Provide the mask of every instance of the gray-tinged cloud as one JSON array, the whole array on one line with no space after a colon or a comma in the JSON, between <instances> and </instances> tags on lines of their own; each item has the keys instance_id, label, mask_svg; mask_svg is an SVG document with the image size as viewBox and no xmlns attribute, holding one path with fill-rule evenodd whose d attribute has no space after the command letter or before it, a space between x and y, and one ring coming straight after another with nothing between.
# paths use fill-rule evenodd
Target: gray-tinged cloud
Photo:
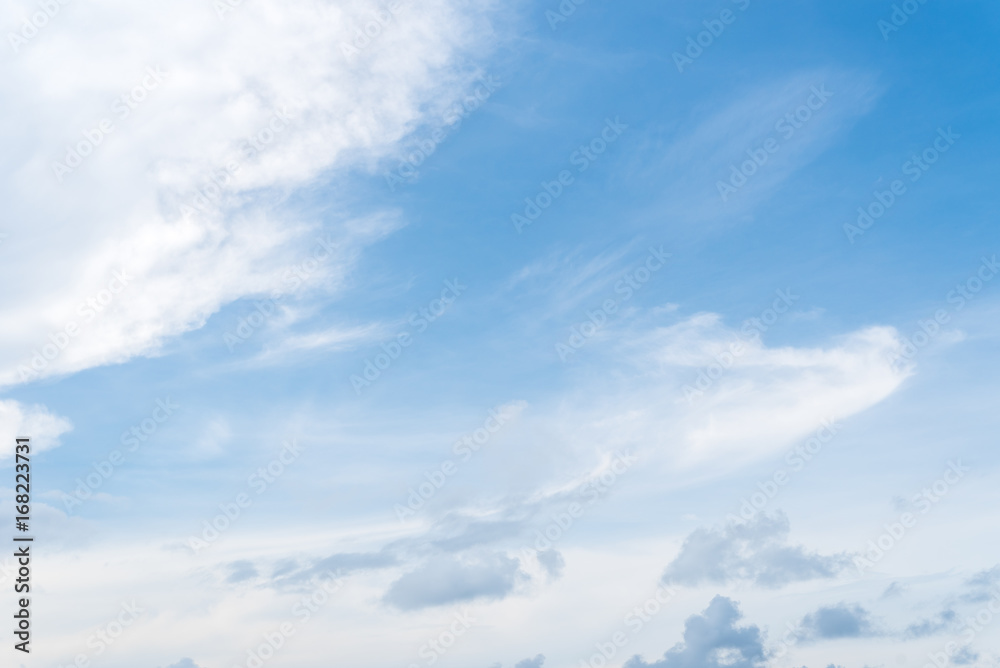
<instances>
[{"instance_id":1,"label":"gray-tinged cloud","mask_svg":"<svg viewBox=\"0 0 1000 668\"><path fill-rule=\"evenodd\" d=\"M920 638L939 633L947 629L950 624L956 619L956 613L951 609L941 612L935 619L929 619L909 625L904 632L904 636L908 638Z\"/></svg>"},{"instance_id":2,"label":"gray-tinged cloud","mask_svg":"<svg viewBox=\"0 0 1000 668\"><path fill-rule=\"evenodd\" d=\"M339 577L357 571L380 569L398 565L398 558L390 552L384 550L379 552L359 553L339 553L318 560L302 567L294 561L286 560L276 565L272 575L272 585L279 587L295 587L310 582L313 578L327 576L332 573Z\"/></svg>"},{"instance_id":3,"label":"gray-tinged cloud","mask_svg":"<svg viewBox=\"0 0 1000 668\"><path fill-rule=\"evenodd\" d=\"M313 573L318 574L330 571L343 573L389 567L397 563L397 559L394 555L384 552L376 553L344 553L336 554L318 561L311 569Z\"/></svg>"},{"instance_id":4,"label":"gray-tinged cloud","mask_svg":"<svg viewBox=\"0 0 1000 668\"><path fill-rule=\"evenodd\" d=\"M898 582L892 582L885 590L882 595L882 598L889 598L893 597L898 596L903 593L904 589L903 585Z\"/></svg>"},{"instance_id":5,"label":"gray-tinged cloud","mask_svg":"<svg viewBox=\"0 0 1000 668\"><path fill-rule=\"evenodd\" d=\"M196 664L194 663L192 659L188 658L184 658L177 663L167 667L168 668L201 668Z\"/></svg>"},{"instance_id":6,"label":"gray-tinged cloud","mask_svg":"<svg viewBox=\"0 0 1000 668\"><path fill-rule=\"evenodd\" d=\"M871 620L870 613L858 605L850 606L842 603L835 606L822 607L815 612L805 616L801 623L801 638L811 640L869 637L881 635Z\"/></svg>"},{"instance_id":7,"label":"gray-tinged cloud","mask_svg":"<svg viewBox=\"0 0 1000 668\"><path fill-rule=\"evenodd\" d=\"M532 659L525 659L515 664L514 668L540 668L544 662L545 657L540 654ZM490 668L503 668L502 664L498 662L492 665Z\"/></svg>"},{"instance_id":8,"label":"gray-tinged cloud","mask_svg":"<svg viewBox=\"0 0 1000 668\"><path fill-rule=\"evenodd\" d=\"M499 599L510 593L518 582L527 577L520 569L520 561L497 553L466 559L444 556L433 558L417 569L404 575L392 584L384 597L385 602L403 610L411 610L480 598Z\"/></svg>"},{"instance_id":9,"label":"gray-tinged cloud","mask_svg":"<svg viewBox=\"0 0 1000 668\"><path fill-rule=\"evenodd\" d=\"M624 668L757 668L765 664L764 650L760 630L756 625L741 627L735 625L743 617L736 603L726 597L716 596L702 614L692 616L686 621L683 641L666 652L662 660L651 664L647 663L638 656L634 656L626 663Z\"/></svg>"},{"instance_id":10,"label":"gray-tinged cloud","mask_svg":"<svg viewBox=\"0 0 1000 668\"><path fill-rule=\"evenodd\" d=\"M793 582L834 577L851 564L847 554L826 556L808 552L803 547L787 545L790 528L788 517L779 512L773 515L761 515L750 522L740 524L732 523L720 528L700 528L691 533L685 541L679 554L668 566L663 577L665 583L694 586L706 583L723 584L738 580L750 581L765 587L776 588Z\"/></svg>"},{"instance_id":11,"label":"gray-tinged cloud","mask_svg":"<svg viewBox=\"0 0 1000 668\"><path fill-rule=\"evenodd\" d=\"M252 562L244 560L233 562L228 566L230 573L226 580L227 583L239 583L254 578L259 574Z\"/></svg>"},{"instance_id":12,"label":"gray-tinged cloud","mask_svg":"<svg viewBox=\"0 0 1000 668\"><path fill-rule=\"evenodd\" d=\"M979 657L978 653L972 651L967 647L962 647L952 658L953 662L958 665L968 665L977 661Z\"/></svg>"},{"instance_id":13,"label":"gray-tinged cloud","mask_svg":"<svg viewBox=\"0 0 1000 668\"><path fill-rule=\"evenodd\" d=\"M965 584L970 588L970 591L962 596L963 600L976 603L986 602L997 596L1000 591L1000 564L990 569L982 571L967 580Z\"/></svg>"},{"instance_id":14,"label":"gray-tinged cloud","mask_svg":"<svg viewBox=\"0 0 1000 668\"><path fill-rule=\"evenodd\" d=\"M561 576L563 569L565 565L565 561L562 555L558 550L552 549L538 552L537 557L539 563L543 566L550 577L557 578Z\"/></svg>"},{"instance_id":15,"label":"gray-tinged cloud","mask_svg":"<svg viewBox=\"0 0 1000 668\"><path fill-rule=\"evenodd\" d=\"M539 654L532 659L525 659L517 663L514 668L541 668L545 659L544 655Z\"/></svg>"}]
</instances>

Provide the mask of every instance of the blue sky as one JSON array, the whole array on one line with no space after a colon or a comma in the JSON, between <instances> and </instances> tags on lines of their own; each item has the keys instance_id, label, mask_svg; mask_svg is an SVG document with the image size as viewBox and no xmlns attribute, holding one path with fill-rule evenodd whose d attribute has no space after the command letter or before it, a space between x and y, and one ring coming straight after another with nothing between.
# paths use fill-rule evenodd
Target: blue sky
<instances>
[{"instance_id":1,"label":"blue sky","mask_svg":"<svg viewBox=\"0 0 1000 668\"><path fill-rule=\"evenodd\" d=\"M0 65L5 212L0 249L5 284L0 387L0 496L11 515L14 435L31 434L36 448L33 516L38 543L37 650L25 666L107 665L172 667L279 666L748 667L998 666L1000 583L995 526L999 278L996 6L978 1L618 3L311 2L173 3L170 11L114 1L54 6L11 0L3 17L8 46ZM101 639L127 603L143 610L110 642Z\"/></svg>"}]
</instances>

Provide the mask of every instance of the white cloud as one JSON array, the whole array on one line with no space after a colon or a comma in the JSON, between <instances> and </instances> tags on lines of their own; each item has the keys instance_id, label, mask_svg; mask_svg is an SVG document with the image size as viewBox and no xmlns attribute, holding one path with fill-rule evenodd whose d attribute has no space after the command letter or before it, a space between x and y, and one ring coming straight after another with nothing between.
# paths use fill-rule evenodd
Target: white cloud
<instances>
[{"instance_id":1,"label":"white cloud","mask_svg":"<svg viewBox=\"0 0 1000 668\"><path fill-rule=\"evenodd\" d=\"M701 313L664 327L605 330L601 341L592 340L577 363L583 376L574 380L578 390L566 396L558 406L536 406L535 432L545 433L549 457L559 457L550 444L564 443L562 452L570 455L552 470L579 470L585 453L631 447L663 463L676 481L679 468L686 471L682 478L690 482L699 476L725 473L786 448L791 442L817 430L826 420L847 418L874 406L894 392L913 371L894 368L890 360L901 344L896 330L884 327L864 328L835 338L818 347L768 346L765 338L749 339L738 330L725 326L718 315ZM722 368L718 357L740 339L744 349ZM709 383L698 384L699 375L716 365ZM532 456L518 451L516 457Z\"/></svg>"},{"instance_id":2,"label":"white cloud","mask_svg":"<svg viewBox=\"0 0 1000 668\"><path fill-rule=\"evenodd\" d=\"M747 343L747 350L703 395L695 397L682 422L687 461L694 463L725 455L738 458L772 452L792 439L814 431L824 420L846 418L873 406L896 390L910 372L894 369L889 356L899 348L900 340L892 328L872 327L846 334L825 348L766 347L761 341ZM703 330L702 363L707 367L717 361L710 351L720 349L724 339L713 339L710 331Z\"/></svg>"},{"instance_id":3,"label":"white cloud","mask_svg":"<svg viewBox=\"0 0 1000 668\"><path fill-rule=\"evenodd\" d=\"M227 302L288 288L287 267L305 260L321 226L334 247L333 258L309 277L309 289L336 290L361 249L400 225L389 212L338 212L336 185L326 189L334 211L321 222L282 205L293 190L326 182L350 169L370 170L398 150L399 141L421 125L438 118L475 75L470 58L489 45L488 5L475 8L448 0L404 4L391 23L359 53L345 57L342 47L378 8L360 0L243 3L220 20L211 3L194 0L142 7L119 0L103 0L85 5L68 4L0 67L0 92L8 102L0 112L0 135L9 149L0 161L5 177L2 192L11 219L19 223L4 244L0 278L19 289L0 311L7 326L0 338L0 384L23 382L16 367L34 362L44 377L158 353L165 340L200 326ZM19 29L20 17L35 10L33 3L7 3L11 19L4 31ZM65 161L69 146L88 154L70 174L53 164ZM227 165L239 167L234 176L221 176ZM115 272L124 272L129 281L114 280Z\"/></svg>"},{"instance_id":4,"label":"white cloud","mask_svg":"<svg viewBox=\"0 0 1000 668\"><path fill-rule=\"evenodd\" d=\"M66 419L52 413L43 406L37 405L26 405L14 400L0 400L0 461L14 457L16 437L31 437L31 449L33 453L54 448L60 445L59 437L72 429L72 424Z\"/></svg>"}]
</instances>

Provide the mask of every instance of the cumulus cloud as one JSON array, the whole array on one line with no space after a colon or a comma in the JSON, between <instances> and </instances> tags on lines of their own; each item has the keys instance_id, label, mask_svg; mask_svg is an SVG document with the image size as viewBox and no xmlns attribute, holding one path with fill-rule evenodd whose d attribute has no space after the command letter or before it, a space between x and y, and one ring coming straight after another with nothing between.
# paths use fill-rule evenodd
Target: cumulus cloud
<instances>
[{"instance_id":1,"label":"cumulus cloud","mask_svg":"<svg viewBox=\"0 0 1000 668\"><path fill-rule=\"evenodd\" d=\"M648 663L637 655L626 662L624 668L757 668L766 664L760 628L754 625L740 627L736 625L743 616L735 602L726 597L716 596L702 614L690 617L685 623L683 641L668 650L660 661Z\"/></svg>"},{"instance_id":2,"label":"cumulus cloud","mask_svg":"<svg viewBox=\"0 0 1000 668\"><path fill-rule=\"evenodd\" d=\"M869 637L881 635L871 619L870 613L859 605L851 606L843 603L833 606L821 607L816 611L805 616L800 625L800 638L807 640L854 638Z\"/></svg>"},{"instance_id":3,"label":"cumulus cloud","mask_svg":"<svg viewBox=\"0 0 1000 668\"><path fill-rule=\"evenodd\" d=\"M0 111L0 137L8 148L0 164L5 176L0 187L8 216L20 224L4 241L0 280L20 286L0 308L5 326L0 334L0 384L9 385L160 353L168 339L200 327L225 305L243 298L336 294L362 249L403 224L394 210L353 211L336 203L348 198L338 177L355 171L371 172L403 150L404 139L431 125L444 126L445 109L461 97L480 73L474 64L490 44L492 4L437 0L404 4L389 26L356 54L343 47L354 40L354 29L372 19L374 7L366 0L245 2L220 21L212 3L190 0L140 7L124 0L97 0L83 13L63 10L16 52L17 67L0 70L0 93L7 102ZM287 205L291 193L322 185L330 207L319 217ZM20 19L16 11L5 19L16 33ZM155 32L155 41L134 37Z\"/></svg>"},{"instance_id":4,"label":"cumulus cloud","mask_svg":"<svg viewBox=\"0 0 1000 668\"><path fill-rule=\"evenodd\" d=\"M171 665L166 668L200 668L192 659L188 658L184 658L176 664Z\"/></svg>"},{"instance_id":5,"label":"cumulus cloud","mask_svg":"<svg viewBox=\"0 0 1000 668\"><path fill-rule=\"evenodd\" d=\"M441 556L433 558L415 570L405 574L392 584L384 597L384 601L402 610L412 610L481 598L496 599L506 597L526 576L520 569L520 560L496 553L464 558Z\"/></svg>"},{"instance_id":6,"label":"cumulus cloud","mask_svg":"<svg viewBox=\"0 0 1000 668\"><path fill-rule=\"evenodd\" d=\"M60 443L60 436L72 429L72 425L67 419L57 416L41 405L26 405L15 400L0 400L0 461L15 456L15 437L30 437L32 453L57 447Z\"/></svg>"},{"instance_id":7,"label":"cumulus cloud","mask_svg":"<svg viewBox=\"0 0 1000 668\"><path fill-rule=\"evenodd\" d=\"M663 576L663 582L691 586L703 584L723 584L740 580L771 588L781 587L792 582L834 577L851 564L847 555L826 556L806 551L802 546L788 545L790 526L787 516L779 512L772 515L763 514L746 523L731 523L722 527L696 529L685 541L678 556L669 564Z\"/></svg>"}]
</instances>

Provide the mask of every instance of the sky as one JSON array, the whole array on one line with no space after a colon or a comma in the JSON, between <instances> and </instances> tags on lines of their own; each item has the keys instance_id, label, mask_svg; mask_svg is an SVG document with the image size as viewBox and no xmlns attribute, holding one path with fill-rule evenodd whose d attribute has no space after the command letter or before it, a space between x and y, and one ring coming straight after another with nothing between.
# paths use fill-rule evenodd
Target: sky
<instances>
[{"instance_id":1,"label":"sky","mask_svg":"<svg viewBox=\"0 0 1000 668\"><path fill-rule=\"evenodd\" d=\"M4 629L4 665L32 668L804 668L1000 667L1000 459L996 442L1000 338L998 5L983 0L650 2L398 0L178 0L161 6L112 0L3 0L1 61L0 322L0 521L15 534L15 437L31 437L32 653L22 654ZM0 556L3 615L15 609L15 559Z\"/></svg>"}]
</instances>

